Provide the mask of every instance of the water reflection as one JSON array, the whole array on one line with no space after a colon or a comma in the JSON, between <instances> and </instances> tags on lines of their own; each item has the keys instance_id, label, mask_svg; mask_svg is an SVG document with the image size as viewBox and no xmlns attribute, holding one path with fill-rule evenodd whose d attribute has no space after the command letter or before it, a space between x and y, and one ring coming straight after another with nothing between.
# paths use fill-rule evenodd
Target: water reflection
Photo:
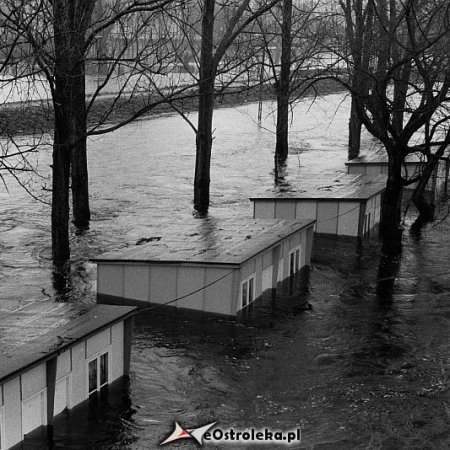
<instances>
[{"instance_id":1,"label":"water reflection","mask_svg":"<svg viewBox=\"0 0 450 450\"><path fill-rule=\"evenodd\" d=\"M286 192L291 190L291 186L288 180L288 174L287 157L283 158L275 156L274 161L274 171L273 169L274 177L274 187L280 192Z\"/></svg>"},{"instance_id":2,"label":"water reflection","mask_svg":"<svg viewBox=\"0 0 450 450\"><path fill-rule=\"evenodd\" d=\"M134 419L136 409L132 406L128 379L122 378L113 383L103 390L96 396L90 398L89 402L62 413L55 419L52 436L47 435L47 430L43 427L28 434L22 443L16 448L24 450L55 449L127 449L138 440L139 428Z\"/></svg>"},{"instance_id":3,"label":"water reflection","mask_svg":"<svg viewBox=\"0 0 450 450\"><path fill-rule=\"evenodd\" d=\"M400 268L401 258L399 257L394 257L386 255L381 255L380 262L378 270L376 293L381 305L382 304L388 305L391 301L392 303L393 298L395 283L396 278Z\"/></svg>"},{"instance_id":4,"label":"water reflection","mask_svg":"<svg viewBox=\"0 0 450 450\"><path fill-rule=\"evenodd\" d=\"M242 321L209 316L195 317L180 311L156 309L138 315L133 340L130 386L113 396L110 411L71 413L68 424L55 426L55 448L154 448L171 430L174 419L189 427L216 420L226 426L292 428L302 426L303 448L329 448L346 450L360 448L448 448L448 385L450 337L448 331L450 324L449 220L420 228L420 235L405 233L401 260L380 259L380 244L375 240L338 239L324 236L315 238L311 270L303 277L302 295L290 297L289 289L272 292L242 314ZM2 194L0 273L4 298L19 300L46 296L81 302L94 302L95 267L87 259L103 252L134 245L142 239L160 236L159 231L186 220L197 220L199 235L204 227L216 227L216 219L233 215L251 217L248 197L261 186L274 186L273 136L246 117L256 106L248 105L243 109L226 109L215 115L217 131L212 158L211 214L203 218L192 218L192 176L195 154L193 138L181 119L172 116L138 123L113 135L90 140L93 218L90 229L81 235L72 232L73 264L69 270L51 275L48 211L16 191L14 199ZM302 173L336 173L336 166L345 167L347 114L335 114L335 107L343 97L330 96L307 112L300 107L291 135L292 146L309 148L302 155ZM301 175L295 155L279 173L281 185ZM324 128L324 115L329 113L337 120ZM187 440L183 448L197 448ZM39 448L36 440L27 448Z\"/></svg>"}]
</instances>

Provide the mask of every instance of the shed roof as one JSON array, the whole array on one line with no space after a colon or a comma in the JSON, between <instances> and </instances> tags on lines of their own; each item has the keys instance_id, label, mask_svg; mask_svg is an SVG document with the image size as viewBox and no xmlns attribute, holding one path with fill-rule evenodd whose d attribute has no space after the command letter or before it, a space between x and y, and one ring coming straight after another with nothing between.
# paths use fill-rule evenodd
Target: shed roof
<instances>
[{"instance_id":1,"label":"shed roof","mask_svg":"<svg viewBox=\"0 0 450 450\"><path fill-rule=\"evenodd\" d=\"M210 218L204 218L174 226L148 243L131 247L121 251L111 252L94 259L96 263L109 262L171 263L190 263L206 265L214 264L238 266L252 257L296 232L313 224L314 220L293 221L289 220L240 218L221 220Z\"/></svg>"},{"instance_id":2,"label":"shed roof","mask_svg":"<svg viewBox=\"0 0 450 450\"><path fill-rule=\"evenodd\" d=\"M369 152L351 160L345 163L346 166L351 165L388 165L388 157L385 151L383 149L382 151L378 150L378 151ZM424 156L420 153L412 153L406 157L405 162L408 165L419 165L423 164L423 160Z\"/></svg>"},{"instance_id":3,"label":"shed roof","mask_svg":"<svg viewBox=\"0 0 450 450\"><path fill-rule=\"evenodd\" d=\"M81 305L46 301L29 301L26 305L7 312L3 311L0 317L0 382L5 381L28 369L37 363L49 359L57 353L109 325L125 318L131 314L137 308L128 306L92 305Z\"/></svg>"},{"instance_id":4,"label":"shed roof","mask_svg":"<svg viewBox=\"0 0 450 450\"><path fill-rule=\"evenodd\" d=\"M342 174L331 180L329 175L325 176L322 175L291 183L282 190L275 188L249 198L253 201L264 200L303 200L326 201L338 201L343 200L364 202L385 189L386 181L386 175L378 175L376 178L358 174Z\"/></svg>"}]
</instances>

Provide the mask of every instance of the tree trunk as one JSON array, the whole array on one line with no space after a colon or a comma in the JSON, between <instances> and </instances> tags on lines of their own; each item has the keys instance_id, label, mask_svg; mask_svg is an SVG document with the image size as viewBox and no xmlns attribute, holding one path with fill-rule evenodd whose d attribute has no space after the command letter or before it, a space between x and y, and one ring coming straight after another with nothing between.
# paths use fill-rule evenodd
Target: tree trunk
<instances>
[{"instance_id":1,"label":"tree trunk","mask_svg":"<svg viewBox=\"0 0 450 450\"><path fill-rule=\"evenodd\" d=\"M72 157L72 197L74 224L79 227L84 228L88 227L90 216L87 157L86 126L85 72L85 36L87 27L88 27L95 3L88 0L77 0L78 8L75 8L74 13L83 17L83 20L75 21L71 27L74 33L71 48L73 63L71 70L70 95L72 107L67 112L70 116L69 120L73 123L71 130L71 142L73 142Z\"/></svg>"},{"instance_id":2,"label":"tree trunk","mask_svg":"<svg viewBox=\"0 0 450 450\"><path fill-rule=\"evenodd\" d=\"M276 140L275 157L280 161L286 160L288 153L289 109L290 87L290 75L292 39L291 35L292 19L292 0L284 0L283 5L283 16L281 28L281 63L279 79L277 83L277 115Z\"/></svg>"},{"instance_id":3,"label":"tree trunk","mask_svg":"<svg viewBox=\"0 0 450 450\"><path fill-rule=\"evenodd\" d=\"M84 70L73 79L73 109L69 112L73 116L74 126L73 135L74 145L72 152L72 168L71 172L72 190L72 197L74 224L80 228L87 228L90 220L89 189L87 158L86 125L85 83Z\"/></svg>"},{"instance_id":4,"label":"tree trunk","mask_svg":"<svg viewBox=\"0 0 450 450\"><path fill-rule=\"evenodd\" d=\"M52 242L52 252L53 262L57 265L63 264L70 259L69 230L69 191L70 169L70 146L68 146L64 138L64 124L59 120L55 118L55 127L53 149L53 156L52 175L53 179L52 188L52 209L51 220Z\"/></svg>"},{"instance_id":5,"label":"tree trunk","mask_svg":"<svg viewBox=\"0 0 450 450\"><path fill-rule=\"evenodd\" d=\"M388 255L398 255L401 251L402 243L401 208L403 188L403 184L401 174L401 160L392 161L390 156L388 180L386 186L381 205L381 210L380 233L382 241L382 252Z\"/></svg>"},{"instance_id":6,"label":"tree trunk","mask_svg":"<svg viewBox=\"0 0 450 450\"><path fill-rule=\"evenodd\" d=\"M349 123L349 130L348 153L348 161L358 157L360 153L361 133L362 127L362 123L358 115L357 110L356 100L354 97L355 93L352 96L350 116Z\"/></svg>"},{"instance_id":7,"label":"tree trunk","mask_svg":"<svg viewBox=\"0 0 450 450\"><path fill-rule=\"evenodd\" d=\"M214 12L215 4L215 0L205 0L202 15L202 39L199 78L199 104L198 123L196 139L196 161L194 183L194 208L198 211L204 213L208 211L210 199L210 166L212 142L212 123L214 103L214 97L213 93L214 89L215 71L213 53Z\"/></svg>"},{"instance_id":8,"label":"tree trunk","mask_svg":"<svg viewBox=\"0 0 450 450\"><path fill-rule=\"evenodd\" d=\"M52 223L52 254L54 263L59 265L70 259L69 230L69 195L70 171L72 160L79 157L81 162L77 159L75 168L72 175L75 182L76 203L80 202L78 192L85 190L79 186L87 181L87 168L81 151L85 155L85 108L84 85L84 34L88 23L93 2L86 0L55 0L53 4L54 24L54 45L55 51L53 104L55 113L54 130L53 158Z\"/></svg>"}]
</instances>

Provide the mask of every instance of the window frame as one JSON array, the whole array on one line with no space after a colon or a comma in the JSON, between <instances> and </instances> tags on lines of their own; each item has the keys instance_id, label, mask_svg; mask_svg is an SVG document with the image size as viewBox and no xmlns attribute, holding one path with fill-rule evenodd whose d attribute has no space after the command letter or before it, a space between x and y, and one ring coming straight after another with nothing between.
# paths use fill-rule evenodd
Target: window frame
<instances>
[{"instance_id":1,"label":"window frame","mask_svg":"<svg viewBox=\"0 0 450 450\"><path fill-rule=\"evenodd\" d=\"M103 389L110 384L111 374L111 346L86 359L86 389L88 398L99 392ZM90 364L95 361L96 363L96 387L91 390L89 385L90 381ZM107 354L106 377L106 381L103 383L101 383L101 359Z\"/></svg>"},{"instance_id":2,"label":"window frame","mask_svg":"<svg viewBox=\"0 0 450 450\"><path fill-rule=\"evenodd\" d=\"M289 276L292 276L299 272L301 268L301 244L289 250Z\"/></svg>"},{"instance_id":3,"label":"window frame","mask_svg":"<svg viewBox=\"0 0 450 450\"><path fill-rule=\"evenodd\" d=\"M241 281L240 288L240 303L241 309L243 309L252 303L255 299L256 277L256 273L253 274ZM246 301L244 305L244 292Z\"/></svg>"}]
</instances>

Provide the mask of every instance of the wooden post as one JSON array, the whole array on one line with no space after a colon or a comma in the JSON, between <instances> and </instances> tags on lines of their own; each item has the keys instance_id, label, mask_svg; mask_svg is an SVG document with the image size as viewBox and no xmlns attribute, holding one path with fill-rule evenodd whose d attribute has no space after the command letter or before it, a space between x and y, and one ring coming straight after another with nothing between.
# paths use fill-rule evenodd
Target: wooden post
<instances>
[{"instance_id":1,"label":"wooden post","mask_svg":"<svg viewBox=\"0 0 450 450\"><path fill-rule=\"evenodd\" d=\"M53 423L54 413L55 395L56 385L57 363L57 357L54 357L46 362L46 374L47 396L47 436L48 440L53 440Z\"/></svg>"}]
</instances>

